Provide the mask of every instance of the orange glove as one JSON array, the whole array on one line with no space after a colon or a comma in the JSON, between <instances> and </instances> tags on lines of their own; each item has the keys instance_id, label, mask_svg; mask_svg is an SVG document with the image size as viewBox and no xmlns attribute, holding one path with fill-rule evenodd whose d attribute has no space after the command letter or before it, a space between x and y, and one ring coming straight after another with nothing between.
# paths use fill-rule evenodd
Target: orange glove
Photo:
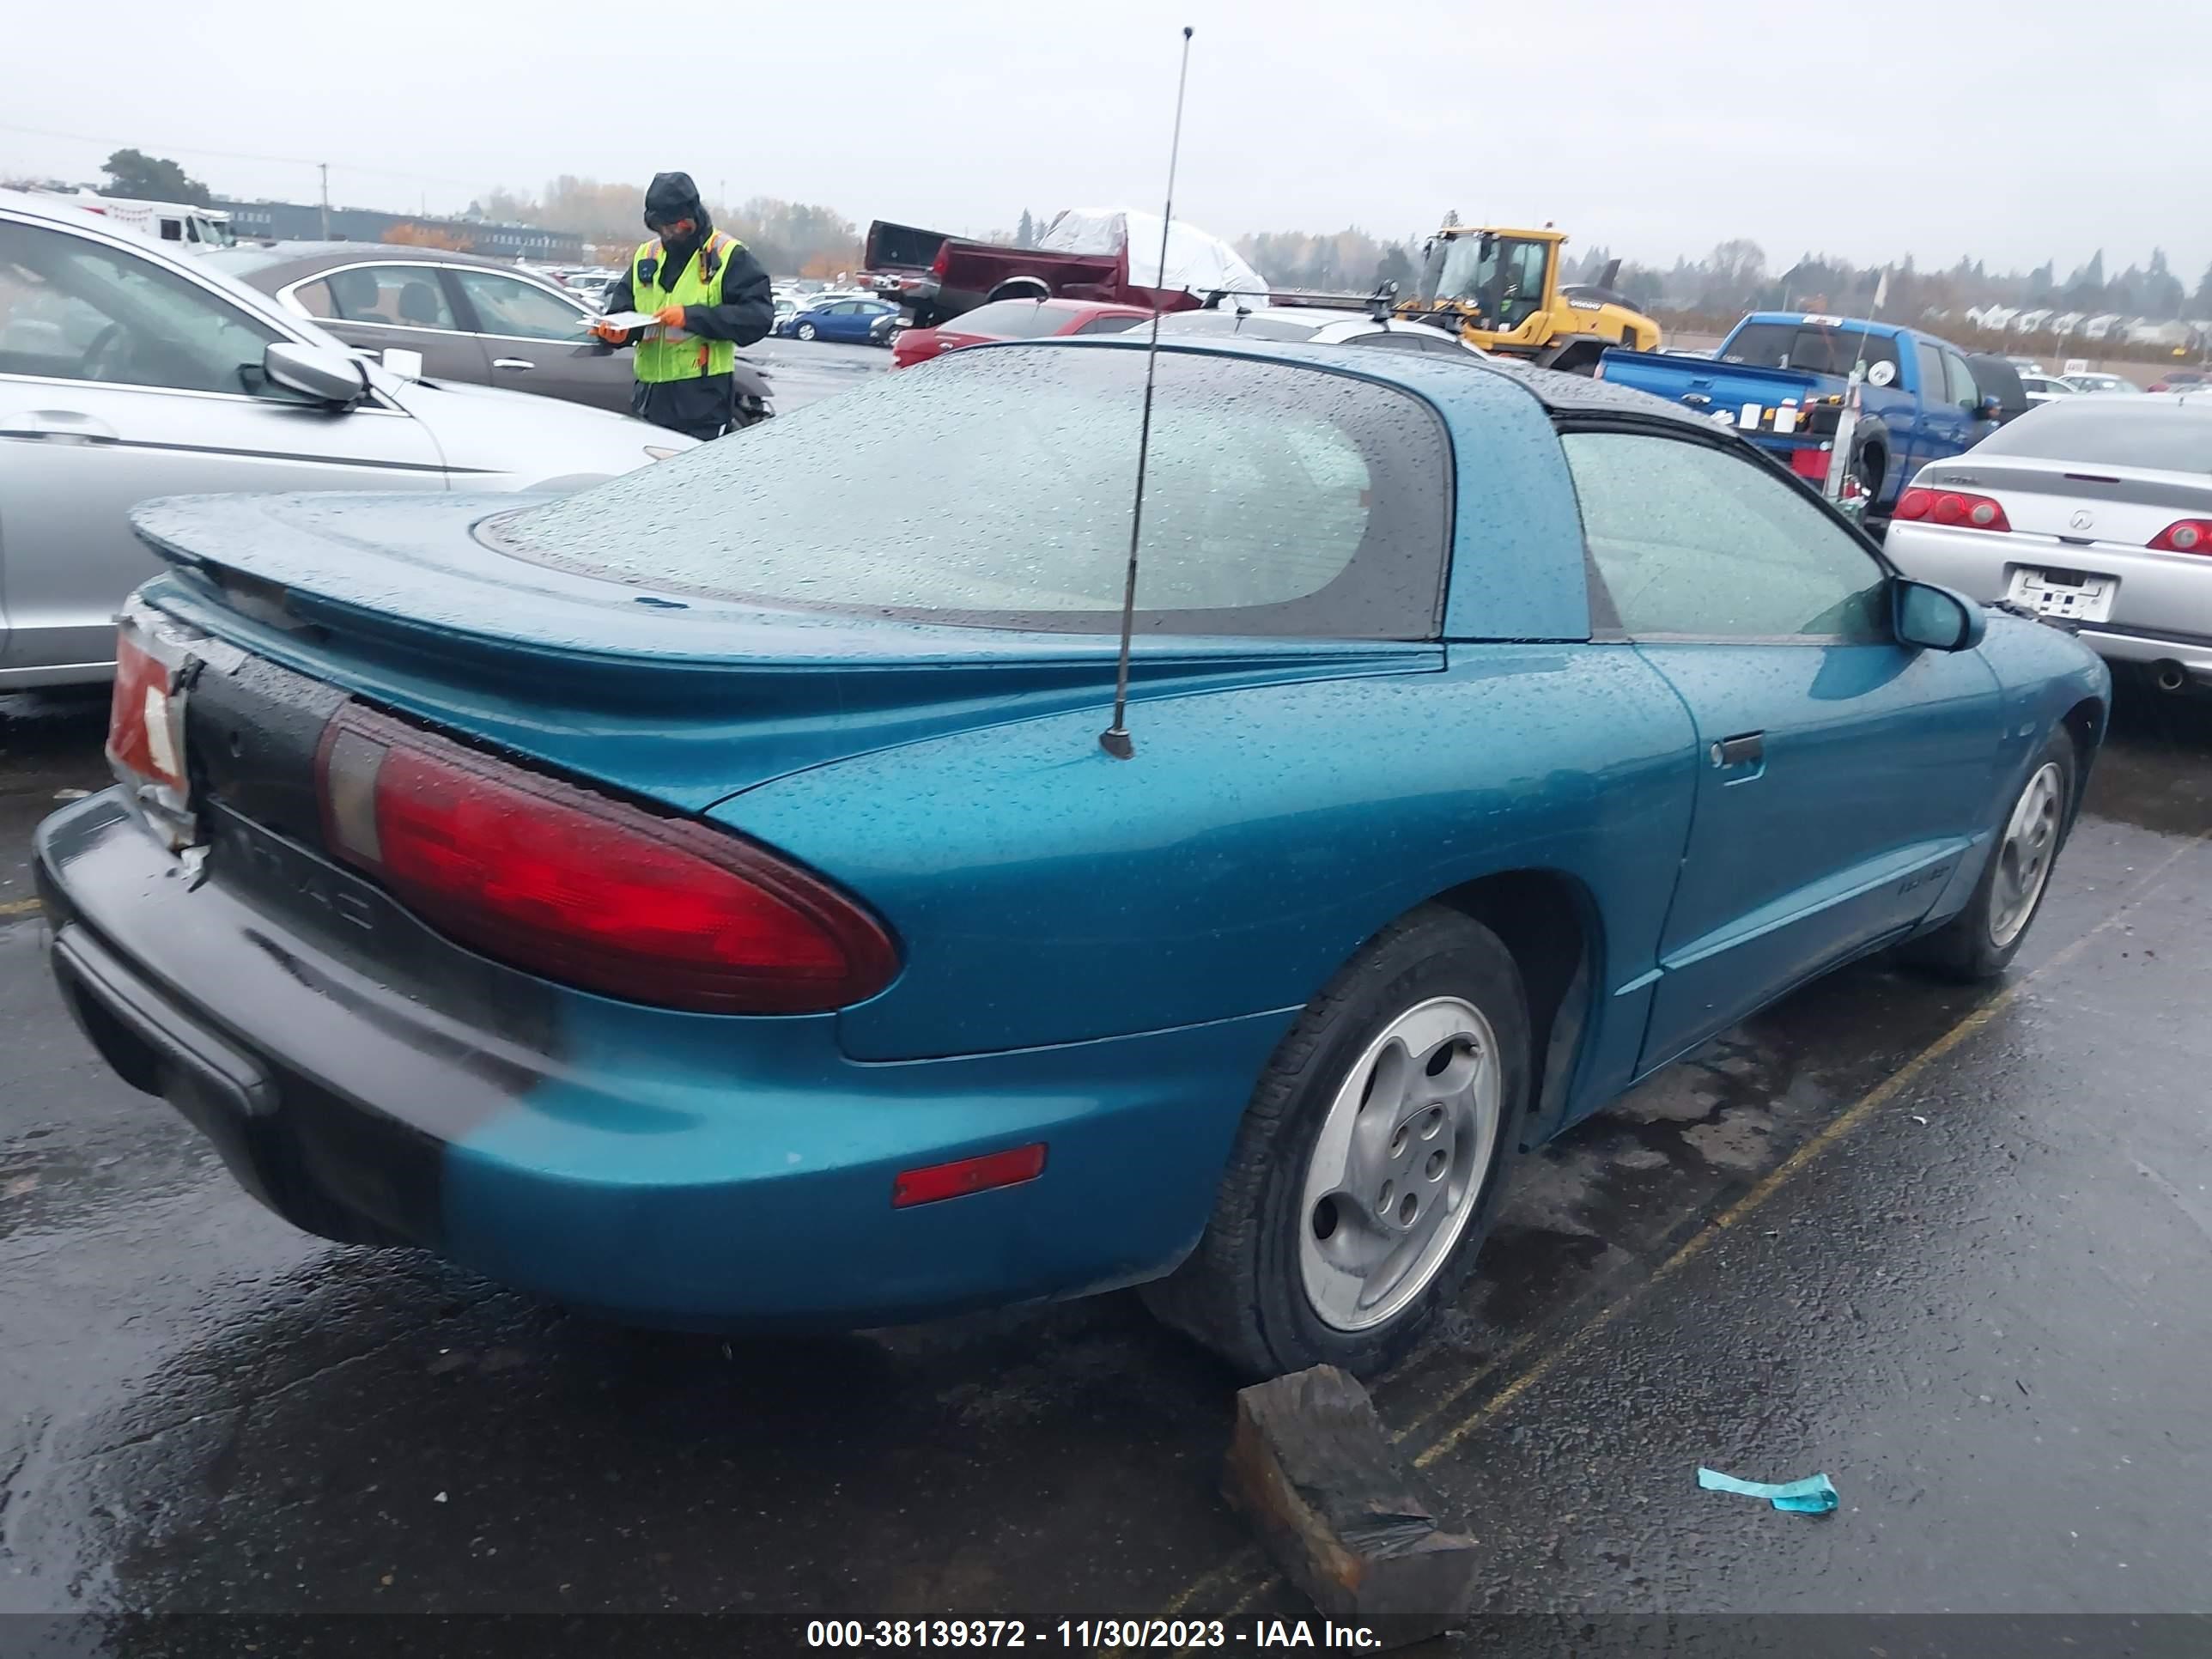
<instances>
[{"instance_id":1,"label":"orange glove","mask_svg":"<svg viewBox=\"0 0 2212 1659\"><path fill-rule=\"evenodd\" d=\"M656 313L655 321L663 327L680 329L684 325L685 310L681 305L671 304L665 307Z\"/></svg>"},{"instance_id":2,"label":"orange glove","mask_svg":"<svg viewBox=\"0 0 2212 1659\"><path fill-rule=\"evenodd\" d=\"M591 323L589 331L599 339L611 344L622 344L627 338L626 331L612 326L602 319Z\"/></svg>"}]
</instances>

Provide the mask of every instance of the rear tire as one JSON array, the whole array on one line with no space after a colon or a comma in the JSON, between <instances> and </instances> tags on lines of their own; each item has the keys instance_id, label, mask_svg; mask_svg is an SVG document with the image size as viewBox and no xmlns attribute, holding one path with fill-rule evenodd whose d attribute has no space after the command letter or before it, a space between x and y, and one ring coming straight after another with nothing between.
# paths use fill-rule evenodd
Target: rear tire
<instances>
[{"instance_id":1,"label":"rear tire","mask_svg":"<svg viewBox=\"0 0 2212 1659\"><path fill-rule=\"evenodd\" d=\"M1387 1370L1418 1342L1438 1310L1456 1299L1491 1224L1519 1143L1528 1085L1528 1018L1520 973L1510 952L1490 930L1443 906L1425 906L1377 934L1309 1006L1277 1048L1250 1099L1200 1246L1181 1269L1142 1292L1152 1310L1255 1379L1331 1363L1364 1377Z\"/></svg>"},{"instance_id":2,"label":"rear tire","mask_svg":"<svg viewBox=\"0 0 2212 1659\"><path fill-rule=\"evenodd\" d=\"M2048 890L2049 881L2070 821L2079 760L2072 738L2063 730L2052 732L2020 790L2008 799L1985 867L1969 902L1956 917L1905 948L1906 958L1941 975L1966 981L1987 981L2001 975L2016 955Z\"/></svg>"},{"instance_id":3,"label":"rear tire","mask_svg":"<svg viewBox=\"0 0 2212 1659\"><path fill-rule=\"evenodd\" d=\"M1847 466L1848 472L1856 479L1871 502L1878 500L1887 476L1887 451L1883 445L1863 437L1855 441Z\"/></svg>"}]
</instances>

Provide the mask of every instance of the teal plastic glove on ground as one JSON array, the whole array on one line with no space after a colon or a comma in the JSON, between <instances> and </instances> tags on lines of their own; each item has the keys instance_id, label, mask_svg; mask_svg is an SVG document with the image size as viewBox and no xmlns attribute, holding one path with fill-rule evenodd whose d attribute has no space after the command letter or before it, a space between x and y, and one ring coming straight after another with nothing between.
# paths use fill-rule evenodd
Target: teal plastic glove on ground
<instances>
[{"instance_id":1,"label":"teal plastic glove on ground","mask_svg":"<svg viewBox=\"0 0 2212 1659\"><path fill-rule=\"evenodd\" d=\"M1697 1472L1700 1488L1769 1499L1778 1511L1818 1514L1831 1512L1838 1505L1838 1494L1824 1472L1794 1482L1773 1483L1743 1480L1701 1466Z\"/></svg>"}]
</instances>

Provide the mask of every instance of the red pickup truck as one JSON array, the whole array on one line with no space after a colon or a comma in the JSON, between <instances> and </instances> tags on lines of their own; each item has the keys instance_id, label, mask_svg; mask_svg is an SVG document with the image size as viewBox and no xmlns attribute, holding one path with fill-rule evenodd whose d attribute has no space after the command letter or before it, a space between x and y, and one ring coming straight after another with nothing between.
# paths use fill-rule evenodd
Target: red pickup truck
<instances>
[{"instance_id":1,"label":"red pickup truck","mask_svg":"<svg viewBox=\"0 0 2212 1659\"><path fill-rule=\"evenodd\" d=\"M1068 298L1172 311L1199 307L1202 299L1188 291L1139 286L1130 280L1127 248L1112 254L1076 254L965 240L918 228L879 221L871 224L866 245L863 278L878 295L907 309L915 327L932 327L990 301L1014 298Z\"/></svg>"}]
</instances>

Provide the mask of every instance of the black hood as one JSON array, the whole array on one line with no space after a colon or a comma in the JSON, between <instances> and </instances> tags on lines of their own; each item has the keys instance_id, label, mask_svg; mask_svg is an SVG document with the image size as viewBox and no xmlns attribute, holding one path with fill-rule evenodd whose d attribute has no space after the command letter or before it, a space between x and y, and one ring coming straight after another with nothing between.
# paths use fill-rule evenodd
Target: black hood
<instances>
[{"instance_id":1,"label":"black hood","mask_svg":"<svg viewBox=\"0 0 2212 1659\"><path fill-rule=\"evenodd\" d=\"M695 247L711 233L711 221L696 184L687 173L665 172L656 174L647 190L644 201L644 215L647 226L669 223L688 218L695 220L697 228L695 237L684 239L685 248Z\"/></svg>"}]
</instances>

